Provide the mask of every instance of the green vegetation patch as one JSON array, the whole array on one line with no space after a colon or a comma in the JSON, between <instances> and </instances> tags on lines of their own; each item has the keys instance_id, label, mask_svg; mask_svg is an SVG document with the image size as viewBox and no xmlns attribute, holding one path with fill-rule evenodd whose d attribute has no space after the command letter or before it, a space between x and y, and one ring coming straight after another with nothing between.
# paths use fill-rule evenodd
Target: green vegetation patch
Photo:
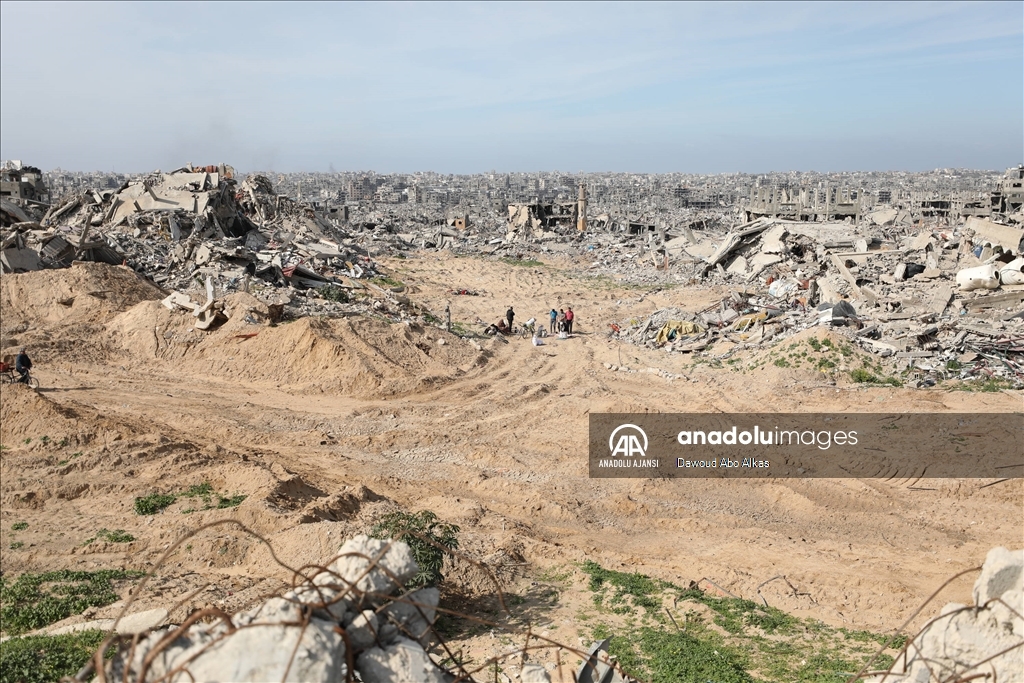
<instances>
[{"instance_id":1,"label":"green vegetation patch","mask_svg":"<svg viewBox=\"0 0 1024 683\"><path fill-rule=\"evenodd\" d=\"M135 499L135 511L141 515L157 514L173 504L179 498L201 498L205 505L199 510L222 509L236 507L248 497L243 494L228 496L216 492L209 482L204 483L191 485L183 492L176 494L152 494L148 496ZM194 507L182 512L186 514L197 511Z\"/></svg>"},{"instance_id":2,"label":"green vegetation patch","mask_svg":"<svg viewBox=\"0 0 1024 683\"><path fill-rule=\"evenodd\" d=\"M16 635L40 628L81 612L90 607L101 607L115 602L118 598L113 581L133 579L143 576L145 572L126 570L74 571L70 569L40 573L25 573L12 582L6 577L0 575L0 622L6 634Z\"/></svg>"},{"instance_id":3,"label":"green vegetation patch","mask_svg":"<svg viewBox=\"0 0 1024 683\"><path fill-rule=\"evenodd\" d=\"M955 383L951 385L952 389L958 391L964 391L990 393L998 392L1007 389L1013 389L1018 388L1018 384L1009 379L997 377L981 378Z\"/></svg>"},{"instance_id":4,"label":"green vegetation patch","mask_svg":"<svg viewBox=\"0 0 1024 683\"><path fill-rule=\"evenodd\" d=\"M88 545L97 540L103 540L115 543L128 543L134 541L135 537L124 530L120 529L112 531L102 528L97 532L96 536L86 540L82 545Z\"/></svg>"},{"instance_id":5,"label":"green vegetation patch","mask_svg":"<svg viewBox=\"0 0 1024 683\"><path fill-rule=\"evenodd\" d=\"M378 277L372 278L369 281L381 287L404 287L404 283L399 280L385 276Z\"/></svg>"},{"instance_id":6,"label":"green vegetation patch","mask_svg":"<svg viewBox=\"0 0 1024 683\"><path fill-rule=\"evenodd\" d=\"M21 522L17 522L12 525L11 529L14 531L19 531L24 530L28 528L28 522L22 521Z\"/></svg>"},{"instance_id":7,"label":"green vegetation patch","mask_svg":"<svg viewBox=\"0 0 1024 683\"><path fill-rule=\"evenodd\" d=\"M859 368L850 371L849 374L851 380L856 383L862 383L879 384L889 386L898 387L902 387L902 382L899 378L893 377L884 377L876 375L864 368Z\"/></svg>"},{"instance_id":8,"label":"green vegetation patch","mask_svg":"<svg viewBox=\"0 0 1024 683\"><path fill-rule=\"evenodd\" d=\"M323 298L334 302L343 303L347 303L351 300L348 292L345 288L335 285L328 285L323 287L319 288L318 292Z\"/></svg>"},{"instance_id":9,"label":"green vegetation patch","mask_svg":"<svg viewBox=\"0 0 1024 683\"><path fill-rule=\"evenodd\" d=\"M134 501L134 508L136 513L140 515L154 515L161 512L176 501L176 496L168 494L158 494L154 493L143 497L136 497Z\"/></svg>"},{"instance_id":10,"label":"green vegetation patch","mask_svg":"<svg viewBox=\"0 0 1024 683\"><path fill-rule=\"evenodd\" d=\"M499 259L503 263L514 266L531 267L540 267L546 265L542 262L534 259L520 259L509 257L503 257Z\"/></svg>"},{"instance_id":11,"label":"green vegetation patch","mask_svg":"<svg viewBox=\"0 0 1024 683\"><path fill-rule=\"evenodd\" d=\"M440 521L432 511L427 510L417 513L398 511L384 515L371 529L370 536L375 538L401 540L408 544L419 567L419 573L407 584L406 589L439 584L444 579L442 571L447 550L455 550L460 546L457 537L460 528L456 525Z\"/></svg>"},{"instance_id":12,"label":"green vegetation patch","mask_svg":"<svg viewBox=\"0 0 1024 683\"><path fill-rule=\"evenodd\" d=\"M779 609L739 598L711 596L693 585L687 589L637 573L612 572L589 560L579 566L589 577L589 588L593 593L597 614L588 614L580 621L597 622L590 631L596 641L612 636L609 649L628 674L656 683L675 681L686 683L768 681L796 681L810 683L833 683L850 678L875 652L879 645L887 645L891 652L903 646L905 638L860 631L832 628L818 621L798 618ZM891 654L883 654L873 666L883 668L893 661ZM624 615L625 625L618 618L614 626L606 621L608 614Z\"/></svg>"},{"instance_id":13,"label":"green vegetation patch","mask_svg":"<svg viewBox=\"0 0 1024 683\"><path fill-rule=\"evenodd\" d=\"M105 633L99 630L88 630L79 632L54 636L33 636L17 637L0 643L0 683L49 683L74 675L87 663L104 639ZM107 656L114 655L112 649Z\"/></svg>"}]
</instances>

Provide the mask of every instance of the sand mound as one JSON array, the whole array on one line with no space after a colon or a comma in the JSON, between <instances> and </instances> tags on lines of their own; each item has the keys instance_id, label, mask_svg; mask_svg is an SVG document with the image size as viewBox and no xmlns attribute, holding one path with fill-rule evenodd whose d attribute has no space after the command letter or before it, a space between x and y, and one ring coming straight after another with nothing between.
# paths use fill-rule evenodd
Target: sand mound
<instances>
[{"instance_id":1,"label":"sand mound","mask_svg":"<svg viewBox=\"0 0 1024 683\"><path fill-rule=\"evenodd\" d=\"M477 362L481 352L461 338L438 330L359 317L340 319L306 318L273 327L245 323L245 310L262 304L248 295L234 295L228 304L233 316L222 328L210 333L193 330L194 318L185 312L169 311L156 302L143 302L113 320L108 327L127 352L141 358L173 360L185 372L228 379L271 383L300 391L335 392L363 396L394 396L444 385Z\"/></svg>"},{"instance_id":2,"label":"sand mound","mask_svg":"<svg viewBox=\"0 0 1024 683\"><path fill-rule=\"evenodd\" d=\"M113 316L143 301L163 298L161 290L129 269L96 263L86 263L63 269L4 275L0 281L0 309L2 313L3 356L13 355L20 346L28 347L34 361L46 364L103 361L118 352L109 346L103 325Z\"/></svg>"},{"instance_id":3,"label":"sand mound","mask_svg":"<svg viewBox=\"0 0 1024 683\"><path fill-rule=\"evenodd\" d=\"M8 329L24 323L37 324L65 322L72 320L93 322L105 319L112 313L128 309L141 301L159 299L165 296L160 289L131 270L99 263L86 263L63 269L4 275L0 281L0 305L3 309L3 327Z\"/></svg>"}]
</instances>

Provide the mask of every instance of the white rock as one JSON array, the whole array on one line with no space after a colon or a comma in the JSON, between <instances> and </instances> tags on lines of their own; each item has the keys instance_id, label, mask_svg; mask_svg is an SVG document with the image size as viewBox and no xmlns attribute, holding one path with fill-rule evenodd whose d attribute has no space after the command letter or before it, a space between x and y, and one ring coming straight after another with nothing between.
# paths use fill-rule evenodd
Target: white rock
<instances>
[{"instance_id":1,"label":"white rock","mask_svg":"<svg viewBox=\"0 0 1024 683\"><path fill-rule=\"evenodd\" d=\"M1010 551L1003 547L997 547L990 550L983 565L982 571L975 584L973 594L975 605L983 607L991 600L1000 597L1006 592L1021 586L1024 575L1024 550Z\"/></svg>"},{"instance_id":2,"label":"white rock","mask_svg":"<svg viewBox=\"0 0 1024 683\"><path fill-rule=\"evenodd\" d=\"M351 623L345 630L349 640L349 644L353 651L365 650L375 644L379 630L379 622L377 614L372 610L363 610Z\"/></svg>"},{"instance_id":3,"label":"white rock","mask_svg":"<svg viewBox=\"0 0 1024 683\"><path fill-rule=\"evenodd\" d=\"M332 565L332 570L341 577L345 586L354 584L358 591L381 594L389 594L398 589L418 573L418 567L407 544L402 542L373 539L365 535L359 535L347 541L338 552L340 556ZM371 569L371 562L381 555L385 548L387 549Z\"/></svg>"},{"instance_id":4,"label":"white rock","mask_svg":"<svg viewBox=\"0 0 1024 683\"><path fill-rule=\"evenodd\" d=\"M401 598L390 604L382 611L382 615L397 625L400 631L404 637L417 640L423 647L430 647L433 633L432 626L436 618L436 610L439 600L439 590L433 587L421 589Z\"/></svg>"},{"instance_id":5,"label":"white rock","mask_svg":"<svg viewBox=\"0 0 1024 683\"><path fill-rule=\"evenodd\" d=\"M357 658L356 668L365 683L445 683L446 677L433 663L422 648L416 642L399 637L396 642L384 648L374 647L365 651Z\"/></svg>"},{"instance_id":6,"label":"white rock","mask_svg":"<svg viewBox=\"0 0 1024 683\"><path fill-rule=\"evenodd\" d=\"M523 665L520 677L521 683L551 683L551 677L543 666L537 663L527 663Z\"/></svg>"}]
</instances>

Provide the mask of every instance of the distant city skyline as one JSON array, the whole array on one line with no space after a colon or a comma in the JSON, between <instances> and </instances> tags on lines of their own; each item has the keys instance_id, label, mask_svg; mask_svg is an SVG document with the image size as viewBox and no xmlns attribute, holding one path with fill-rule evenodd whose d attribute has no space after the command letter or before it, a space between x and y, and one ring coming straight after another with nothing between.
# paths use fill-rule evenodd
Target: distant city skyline
<instances>
[{"instance_id":1,"label":"distant city skyline","mask_svg":"<svg viewBox=\"0 0 1024 683\"><path fill-rule=\"evenodd\" d=\"M1001 170L1024 162L1024 3L658 4L404 4L1 3L0 8L0 156L49 170L137 172L223 162L240 169L284 172L373 171L383 174L425 171L454 174L555 171L717 174L792 171L922 171L940 168Z\"/></svg>"}]
</instances>

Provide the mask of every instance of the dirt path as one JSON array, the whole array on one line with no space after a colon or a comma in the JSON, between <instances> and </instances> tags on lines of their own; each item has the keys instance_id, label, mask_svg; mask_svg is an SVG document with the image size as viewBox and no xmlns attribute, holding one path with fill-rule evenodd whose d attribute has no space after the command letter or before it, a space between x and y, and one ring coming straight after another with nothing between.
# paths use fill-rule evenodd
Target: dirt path
<instances>
[{"instance_id":1,"label":"dirt path","mask_svg":"<svg viewBox=\"0 0 1024 683\"><path fill-rule=\"evenodd\" d=\"M479 353L467 342L428 327L414 341L435 361L438 347L471 360L424 388L386 397L324 390L315 378L293 384L279 379L276 368L253 368L243 375L214 359L249 342L222 338L220 347L186 352L179 360L123 345L124 332L109 337L110 352L83 363L40 362L43 403L4 388L2 516L4 572L49 566L137 565L151 561L188 526L234 514L270 536L286 561L313 561L343 534L367 523L376 504L372 496L326 515L309 511L329 495L363 486L405 508L432 510L464 527L468 545L483 553L520 544L525 560L540 568L590 558L612 569L639 571L682 583L706 577L740 596L755 597L758 584L784 574L802 593L796 597L777 581L762 592L773 605L834 624L881 629L894 626L952 573L979 563L990 546L1021 544L1024 492L1020 481L983 488L977 481L941 482L926 491L873 480L700 481L589 480L586 453L588 413L603 411L1020 411L1020 393L976 393L857 387L791 369L710 367L686 356L624 345L606 336L607 323L672 305L695 310L720 298L716 290L672 290L650 293L572 274L571 266L530 268L470 258L424 258L390 263L415 300L438 312L451 300L454 321L496 320L512 302L520 320L571 304L579 316L579 336L533 348L529 340L485 341ZM175 560L178 571L254 584L271 569L254 544L224 530ZM154 517L141 518L130 509L133 497L181 489L203 481L250 497L236 509L180 514L187 502ZM99 527L128 529L138 539L128 547L81 543ZM299 322L261 331L262 344L295 344ZM682 377L671 381L650 372L611 372L604 363L661 369ZM386 354L407 353L363 331L366 344ZM969 600L970 576L953 588L947 600ZM448 297L452 286L484 290L483 296ZM67 332L51 324L45 334L59 342ZM340 333L336 330L313 340L319 349ZM321 369L325 386L336 370L327 363ZM11 533L14 521L28 521L28 531ZM12 321L6 320L4 346L10 345Z\"/></svg>"}]
</instances>

